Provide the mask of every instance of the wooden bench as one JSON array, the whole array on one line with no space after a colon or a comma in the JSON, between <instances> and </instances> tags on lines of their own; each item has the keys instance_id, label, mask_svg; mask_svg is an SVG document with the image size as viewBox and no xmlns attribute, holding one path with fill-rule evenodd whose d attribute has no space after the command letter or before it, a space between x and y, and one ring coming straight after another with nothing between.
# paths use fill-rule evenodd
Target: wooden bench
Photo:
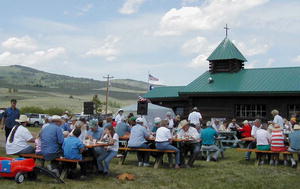
<instances>
[{"instance_id":1,"label":"wooden bench","mask_svg":"<svg viewBox=\"0 0 300 189\"><path fill-rule=\"evenodd\" d=\"M58 158L56 158L55 161L66 163L73 163L86 162L90 162L94 160L92 157L87 157L82 160L75 160L69 159L62 157ZM40 160L45 160L44 156L35 154L21 154L18 156L26 158L31 158L35 160ZM65 176L69 169L69 166L63 166L63 169L60 175L60 179L62 180L66 177ZM42 166L43 168L44 166L44 161L43 161Z\"/></svg>"},{"instance_id":2,"label":"wooden bench","mask_svg":"<svg viewBox=\"0 0 300 189\"><path fill-rule=\"evenodd\" d=\"M255 149L239 148L237 148L237 151L240 152L252 152L256 153L256 158L255 165L258 165L259 163L259 155L263 153L266 154L281 154L290 155L294 153L287 151L278 152L272 151L263 151Z\"/></svg>"},{"instance_id":3,"label":"wooden bench","mask_svg":"<svg viewBox=\"0 0 300 189\"><path fill-rule=\"evenodd\" d=\"M154 168L158 168L162 163L164 153L174 153L177 151L171 150L164 150L152 149L134 148L122 147L118 150L122 152L123 157L120 158L121 162L120 160L119 164L124 164L125 160L127 156L128 151L133 151L150 152L157 152L158 154L155 161ZM173 163L173 159L172 156L169 156L169 163L170 167L171 167Z\"/></svg>"}]
</instances>

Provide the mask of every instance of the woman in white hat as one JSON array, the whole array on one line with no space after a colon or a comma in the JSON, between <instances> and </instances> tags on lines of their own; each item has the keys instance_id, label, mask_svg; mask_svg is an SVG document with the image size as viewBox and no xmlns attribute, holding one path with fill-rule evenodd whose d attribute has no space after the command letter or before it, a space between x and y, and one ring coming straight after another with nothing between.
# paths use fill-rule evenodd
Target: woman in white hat
<instances>
[{"instance_id":1,"label":"woman in white hat","mask_svg":"<svg viewBox=\"0 0 300 189\"><path fill-rule=\"evenodd\" d=\"M25 154L35 153L35 148L27 143L30 142L34 143L35 139L31 134L27 128L24 126L26 126L28 121L28 117L25 115L21 115L20 118L15 120L18 124L19 125L14 126L8 137L8 139L6 143L6 153L10 155Z\"/></svg>"}]
</instances>

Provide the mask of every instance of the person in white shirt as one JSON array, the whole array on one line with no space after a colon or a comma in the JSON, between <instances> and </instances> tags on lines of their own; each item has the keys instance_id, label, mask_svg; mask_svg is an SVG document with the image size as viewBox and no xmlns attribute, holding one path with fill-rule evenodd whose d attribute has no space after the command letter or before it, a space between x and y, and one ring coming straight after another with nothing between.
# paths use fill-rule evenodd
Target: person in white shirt
<instances>
[{"instance_id":1,"label":"person in white shirt","mask_svg":"<svg viewBox=\"0 0 300 189\"><path fill-rule=\"evenodd\" d=\"M270 149L270 144L271 136L269 132L267 130L268 126L269 125L265 124L261 126L262 127L258 129L255 136L256 140L257 149L260 150L265 151L269 151ZM264 164L264 161L266 157L266 154L264 154L258 153L258 157L259 163L260 165Z\"/></svg>"},{"instance_id":2,"label":"person in white shirt","mask_svg":"<svg viewBox=\"0 0 300 189\"><path fill-rule=\"evenodd\" d=\"M159 150L172 150L176 151L176 163L175 168L180 168L179 163L180 165L180 150L175 147L171 144L172 142L172 137L171 132L167 127L169 126L164 126L163 125L157 129L156 134L155 143L156 141L156 148Z\"/></svg>"},{"instance_id":3,"label":"person in white shirt","mask_svg":"<svg viewBox=\"0 0 300 189\"><path fill-rule=\"evenodd\" d=\"M119 137L112 126L109 126L105 129L104 134L100 140L100 141L107 142L109 143L107 144L111 144L110 146L101 148L100 152L97 157L97 159L98 169L101 171L99 172L103 172L103 175L106 176L109 174L109 165L112 159L117 155L119 147Z\"/></svg>"},{"instance_id":4,"label":"person in white shirt","mask_svg":"<svg viewBox=\"0 0 300 189\"><path fill-rule=\"evenodd\" d=\"M166 116L166 120L168 121L169 124L168 127L171 131L174 127L174 119L172 117L172 113L171 112L167 112Z\"/></svg>"},{"instance_id":5,"label":"person in white shirt","mask_svg":"<svg viewBox=\"0 0 300 189\"><path fill-rule=\"evenodd\" d=\"M185 157L189 151L191 155L188 161L187 167L192 167L194 162L199 154L200 152L200 137L199 133L196 128L190 126L189 122L186 120L182 120L179 125L183 126L182 127L179 132L178 134L178 138L188 140L188 141L180 143L180 150L181 154L180 158L181 162L181 166L184 166L185 164Z\"/></svg>"},{"instance_id":6,"label":"person in white shirt","mask_svg":"<svg viewBox=\"0 0 300 189\"><path fill-rule=\"evenodd\" d=\"M202 116L200 112L198 112L198 108L196 107L194 107L193 110L194 111L190 113L188 117L188 120L192 125L193 123L196 127L200 127L201 119L202 121Z\"/></svg>"},{"instance_id":7,"label":"person in white shirt","mask_svg":"<svg viewBox=\"0 0 300 189\"><path fill-rule=\"evenodd\" d=\"M274 117L273 123L275 124L279 124L281 128L282 129L283 129L284 123L284 122L283 118L279 115L279 111L275 109L271 111L271 113Z\"/></svg>"},{"instance_id":8,"label":"person in white shirt","mask_svg":"<svg viewBox=\"0 0 300 189\"><path fill-rule=\"evenodd\" d=\"M122 122L122 120L125 120L125 116L123 115L124 111L123 109L119 109L119 110L115 118L116 123L118 124Z\"/></svg>"},{"instance_id":9,"label":"person in white shirt","mask_svg":"<svg viewBox=\"0 0 300 189\"><path fill-rule=\"evenodd\" d=\"M254 126L252 126L251 135L254 138L256 138L256 135L259 128L260 130L261 126L261 120L257 119L254 122ZM256 141L253 141L249 143L247 148L250 149L255 149L256 147ZM250 160L251 152L246 152L246 160Z\"/></svg>"},{"instance_id":10,"label":"person in white shirt","mask_svg":"<svg viewBox=\"0 0 300 189\"><path fill-rule=\"evenodd\" d=\"M6 153L10 155L25 154L35 153L35 151L34 147L28 144L28 142L34 143L35 139L29 131L25 126L26 126L29 119L28 118L26 115L21 115L20 118L15 120L15 121L19 123L18 125L14 126L8 137L8 139L6 143Z\"/></svg>"}]
</instances>

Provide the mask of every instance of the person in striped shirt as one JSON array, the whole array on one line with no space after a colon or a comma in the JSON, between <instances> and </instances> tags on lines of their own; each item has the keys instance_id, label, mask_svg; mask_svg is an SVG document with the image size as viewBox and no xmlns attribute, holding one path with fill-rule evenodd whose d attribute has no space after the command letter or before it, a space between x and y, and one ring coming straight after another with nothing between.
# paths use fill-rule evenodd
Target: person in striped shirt
<instances>
[{"instance_id":1,"label":"person in striped shirt","mask_svg":"<svg viewBox=\"0 0 300 189\"><path fill-rule=\"evenodd\" d=\"M285 145L285 140L286 140L281 127L279 124L274 124L274 126L272 130L271 137L271 151L278 152L286 151L287 149L287 147ZM272 165L275 161L275 165L278 165L279 159L279 153L275 153L277 154L273 154L273 161L271 160L270 164ZM284 165L287 165L287 157L288 156L284 155Z\"/></svg>"}]
</instances>

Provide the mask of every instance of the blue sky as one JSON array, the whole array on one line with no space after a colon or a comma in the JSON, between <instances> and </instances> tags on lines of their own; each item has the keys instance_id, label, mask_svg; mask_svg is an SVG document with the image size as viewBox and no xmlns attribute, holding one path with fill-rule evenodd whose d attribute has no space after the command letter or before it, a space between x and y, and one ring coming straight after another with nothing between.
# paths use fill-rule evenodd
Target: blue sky
<instances>
[{"instance_id":1,"label":"blue sky","mask_svg":"<svg viewBox=\"0 0 300 189\"><path fill-rule=\"evenodd\" d=\"M186 85L208 69L208 63L206 59L213 50L225 37L224 27L226 23L230 26L229 37L249 61L244 65L249 68L300 66L300 1L294 0L157 0L56 0L49 1L31 0L2 0L0 8L0 65L13 65L17 64L31 67L53 73L98 79L109 73L116 78L127 78L146 81L148 71L160 79L159 83L167 85Z\"/></svg>"}]
</instances>

